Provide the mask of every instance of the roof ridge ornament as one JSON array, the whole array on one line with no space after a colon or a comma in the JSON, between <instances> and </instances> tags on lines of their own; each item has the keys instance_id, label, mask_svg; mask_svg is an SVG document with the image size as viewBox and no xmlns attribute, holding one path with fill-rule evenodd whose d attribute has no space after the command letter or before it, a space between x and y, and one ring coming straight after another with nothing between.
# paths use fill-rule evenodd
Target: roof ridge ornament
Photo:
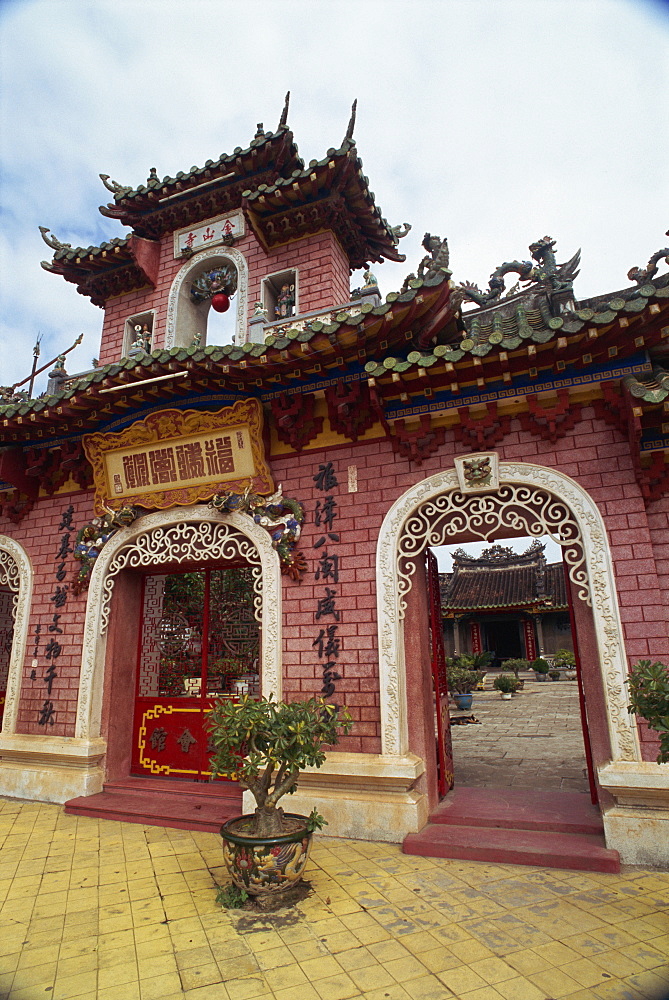
<instances>
[{"instance_id":1,"label":"roof ridge ornament","mask_svg":"<svg viewBox=\"0 0 669 1000\"><path fill-rule=\"evenodd\" d=\"M487 291L483 291L476 285L467 281L460 284L466 296L480 306L486 306L497 302L505 289L504 275L513 272L518 273L521 283L535 283L540 286L550 295L571 293L573 282L579 273L580 249L564 264L557 264L554 249L557 242L550 237L545 236L529 246L530 253L537 266L532 265L532 261L512 261L503 263L491 274Z\"/></svg>"},{"instance_id":2,"label":"roof ridge ornament","mask_svg":"<svg viewBox=\"0 0 669 1000\"><path fill-rule=\"evenodd\" d=\"M357 97L353 102L351 110L351 114L346 133L345 140L352 141L356 119L357 107Z\"/></svg>"},{"instance_id":3,"label":"roof ridge ornament","mask_svg":"<svg viewBox=\"0 0 669 1000\"><path fill-rule=\"evenodd\" d=\"M638 285L643 285L652 279L657 272L659 262L663 257L665 263L669 264L669 247L665 247L655 253L650 257L645 269L634 266L627 272L627 278L633 281ZM669 229L665 235L669 236Z\"/></svg>"},{"instance_id":4,"label":"roof ridge ornament","mask_svg":"<svg viewBox=\"0 0 669 1000\"><path fill-rule=\"evenodd\" d=\"M407 236L413 226L405 221L404 223L391 227L391 231L393 235L396 245L399 241L399 240Z\"/></svg>"},{"instance_id":5,"label":"roof ridge ornament","mask_svg":"<svg viewBox=\"0 0 669 1000\"><path fill-rule=\"evenodd\" d=\"M283 108L278 126L278 129L285 128L287 127L287 120L289 107L290 97L290 89L286 94Z\"/></svg>"},{"instance_id":6,"label":"roof ridge ornament","mask_svg":"<svg viewBox=\"0 0 669 1000\"><path fill-rule=\"evenodd\" d=\"M132 191L133 190L131 186L123 186L112 180L110 180L110 175L100 173L99 176L107 190L108 190L116 196L122 196Z\"/></svg>"},{"instance_id":7,"label":"roof ridge ornament","mask_svg":"<svg viewBox=\"0 0 669 1000\"><path fill-rule=\"evenodd\" d=\"M421 244L428 252L419 263L417 272L418 278L424 280L432 274L435 274L444 269L449 269L449 258L450 260L447 238L441 239L440 237L430 233L425 233Z\"/></svg>"},{"instance_id":8,"label":"roof ridge ornament","mask_svg":"<svg viewBox=\"0 0 669 1000\"><path fill-rule=\"evenodd\" d=\"M42 237L47 246L56 251L66 249L71 249L72 245L69 243L65 243L58 240L55 235L47 236L50 231L49 227L38 226Z\"/></svg>"}]
</instances>

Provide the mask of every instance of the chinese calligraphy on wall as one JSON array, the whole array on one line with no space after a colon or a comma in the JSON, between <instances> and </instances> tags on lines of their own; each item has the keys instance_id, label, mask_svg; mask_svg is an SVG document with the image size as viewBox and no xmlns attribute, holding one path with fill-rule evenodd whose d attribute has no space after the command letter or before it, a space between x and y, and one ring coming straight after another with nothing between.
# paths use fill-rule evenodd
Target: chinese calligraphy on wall
<instances>
[{"instance_id":1,"label":"chinese calligraphy on wall","mask_svg":"<svg viewBox=\"0 0 669 1000\"><path fill-rule=\"evenodd\" d=\"M242 212L238 211L233 213L208 220L198 226L183 229L174 233L174 257L178 258L189 252L193 253L204 248L221 244L229 244L244 235L244 221Z\"/></svg>"},{"instance_id":2,"label":"chinese calligraphy on wall","mask_svg":"<svg viewBox=\"0 0 669 1000\"><path fill-rule=\"evenodd\" d=\"M339 532L334 528L337 515L337 503L334 492L339 485L332 463L319 464L317 473L313 477L316 488L325 495L317 501L314 514L314 524L322 530L313 545L318 555L314 578L323 584L323 596L317 599L315 618L319 630L312 644L316 650L322 670L322 687L320 692L323 697L330 698L335 694L336 682L342 679L339 661L341 650L341 639L338 635L340 616L337 604L340 564L339 556L335 549L340 540Z\"/></svg>"},{"instance_id":3,"label":"chinese calligraphy on wall","mask_svg":"<svg viewBox=\"0 0 669 1000\"><path fill-rule=\"evenodd\" d=\"M73 517L75 508L71 505L64 510L57 530L62 533L56 554L55 587L50 599L54 606L51 620L47 626L47 636L42 637L43 623L37 623L34 632L33 663L30 677L33 681L37 680L37 667L42 639L48 639L43 648L43 655L46 662L42 679L46 688L46 696L43 704L38 713L38 725L43 726L53 726L55 722L55 709L51 697L54 681L58 677L57 664L63 648L62 642L63 630L60 623L68 596L68 585L62 585L67 573L65 566L67 558L73 551L71 541L74 528Z\"/></svg>"}]
</instances>

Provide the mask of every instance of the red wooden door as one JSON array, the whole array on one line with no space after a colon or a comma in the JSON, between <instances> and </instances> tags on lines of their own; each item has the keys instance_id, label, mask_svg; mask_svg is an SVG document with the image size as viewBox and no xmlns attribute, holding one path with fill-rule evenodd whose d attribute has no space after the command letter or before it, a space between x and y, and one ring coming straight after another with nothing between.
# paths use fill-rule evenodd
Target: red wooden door
<instances>
[{"instance_id":1,"label":"red wooden door","mask_svg":"<svg viewBox=\"0 0 669 1000\"><path fill-rule=\"evenodd\" d=\"M209 746L205 723L207 713L218 697L237 698L243 694L257 695L259 688L259 626L253 615L253 591L249 570L243 566L146 576L144 581L138 655L137 686L133 731L132 773L190 780L209 780Z\"/></svg>"},{"instance_id":2,"label":"red wooden door","mask_svg":"<svg viewBox=\"0 0 669 1000\"><path fill-rule=\"evenodd\" d=\"M452 742L451 738L443 631L439 577L437 559L429 549L427 555L427 568L430 621L431 660L435 713L435 723L437 754L438 784L439 797L443 797L454 786Z\"/></svg>"}]
</instances>

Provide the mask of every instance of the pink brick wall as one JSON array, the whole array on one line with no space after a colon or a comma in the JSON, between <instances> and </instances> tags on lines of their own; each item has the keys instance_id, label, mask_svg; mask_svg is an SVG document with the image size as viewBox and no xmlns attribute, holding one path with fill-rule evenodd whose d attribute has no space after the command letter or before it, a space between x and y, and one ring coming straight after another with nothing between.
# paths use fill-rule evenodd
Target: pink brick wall
<instances>
[{"instance_id":1,"label":"pink brick wall","mask_svg":"<svg viewBox=\"0 0 669 1000\"><path fill-rule=\"evenodd\" d=\"M11 536L24 547L32 562L34 574L33 598L29 621L29 631L23 670L21 698L17 726L17 733L60 736L74 736L74 731L81 659L86 593L75 598L71 593L71 578L77 564L70 554L65 560L66 577L61 583L55 578L61 560L56 558L66 528L58 529L62 516L71 503L74 508L69 544L72 548L78 529L91 520L93 513L93 492L59 495L40 501L18 526L0 518L0 532ZM47 700L53 703L55 723L39 726L37 719ZM69 586L65 606L57 608L50 599L57 587ZM46 659L45 650L51 638L61 645L60 655L54 661ZM54 662L57 674L49 696L44 677L50 662ZM35 626L41 624L37 656L36 679L31 679L32 663L36 637ZM61 618L55 623L62 633L47 631L55 613Z\"/></svg>"},{"instance_id":2,"label":"pink brick wall","mask_svg":"<svg viewBox=\"0 0 669 1000\"><path fill-rule=\"evenodd\" d=\"M335 588L341 653L335 669L341 674L333 700L349 706L357 724L341 749L380 752L380 723L375 578L375 557L379 528L389 507L410 486L452 464L454 455L463 450L448 431L444 445L419 468L395 456L385 438L271 459L274 480L283 484L284 494L302 500L307 513L300 545L309 567L301 584L283 577L283 643L284 687L286 698L317 695L323 684L323 662L313 644L321 628L336 622L331 616L315 620L316 605L328 585ZM554 468L571 476L587 490L602 510L610 541L627 652L631 663L644 656L669 661L667 630L668 569L667 564L667 519L669 500L657 501L647 513L635 479L627 444L620 434L595 418L591 409L584 409L584 418L569 436L553 445L526 435L514 421L511 433L497 447L502 459L518 459ZM56 530L62 513L72 502L76 530L92 516L92 496L88 492L41 500L18 527L0 520L0 530L25 545L35 568L35 587L18 731L44 733L36 719L47 697L43 676L48 665L42 652L54 610L50 599L56 585L56 553L63 532ZM85 600L69 595L60 620L62 652L56 664L58 675L51 694L58 722L47 730L55 735L73 735ZM315 504L326 496L312 480L320 464L332 461L340 485L330 491L338 504L334 529L341 538L314 550L314 542L326 532L314 523ZM339 556L339 583L314 579L319 561L325 552ZM42 623L36 681L30 680L34 627ZM347 466L358 467L358 493L347 493ZM643 725L640 730L646 759L654 759L652 736ZM70 555L67 567L69 577L76 564Z\"/></svg>"},{"instance_id":3,"label":"pink brick wall","mask_svg":"<svg viewBox=\"0 0 669 1000\"><path fill-rule=\"evenodd\" d=\"M296 497L306 504L307 518L300 545L310 567L302 584L286 583L284 589L284 669L287 696L309 696L320 692L321 672L317 653L311 645L320 628L313 615L318 597L323 594L323 585L313 579L320 556L327 547L341 557L337 607L342 611L338 634L342 638L341 681L337 682L336 700L349 705L358 723L342 748L372 752L380 751L375 573L376 542L383 517L391 505L408 487L452 464L454 455L462 450L447 431L445 445L418 468L394 455L388 441L379 440L271 460L275 481L282 482L285 495ZM502 460L521 460L553 468L574 478L598 503L607 527L618 588L627 654L631 662L646 656L669 659L669 640L667 636L667 602L657 574L648 519L624 438L586 408L583 419L569 436L553 444L528 436L514 420L510 434L496 447ZM323 496L311 479L321 462L332 461L341 486L332 491L339 505L336 526L342 542L315 550L312 543L323 533L313 522L316 501ZM346 493L347 465L358 466L358 493ZM653 753L647 728L639 728L647 759Z\"/></svg>"},{"instance_id":4,"label":"pink brick wall","mask_svg":"<svg viewBox=\"0 0 669 1000\"><path fill-rule=\"evenodd\" d=\"M262 279L270 274L293 268L299 269L299 311L305 312L337 305L348 301L350 288L348 258L333 233L326 231L292 242L266 253L248 227L246 235L235 244L235 249L244 255L249 269L248 318L253 314L255 301L260 298ZM102 365L118 361L121 355L125 323L129 316L156 309L153 344L155 348L164 348L169 294L172 284L184 261L174 259L172 234L162 238L159 270L156 288L146 287L109 300L105 312L99 358Z\"/></svg>"}]
</instances>

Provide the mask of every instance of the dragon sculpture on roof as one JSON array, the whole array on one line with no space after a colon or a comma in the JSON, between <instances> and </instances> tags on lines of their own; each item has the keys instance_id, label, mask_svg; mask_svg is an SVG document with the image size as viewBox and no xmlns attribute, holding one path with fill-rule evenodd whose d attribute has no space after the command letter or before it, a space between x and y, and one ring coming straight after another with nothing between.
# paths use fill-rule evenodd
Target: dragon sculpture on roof
<instances>
[{"instance_id":1,"label":"dragon sculpture on roof","mask_svg":"<svg viewBox=\"0 0 669 1000\"><path fill-rule=\"evenodd\" d=\"M467 297L481 306L491 305L498 301L505 289L504 276L511 272L518 273L521 282L536 284L550 296L571 291L573 283L579 272L580 250L578 250L570 260L563 264L557 264L554 249L557 241L545 236L528 247L536 266L530 261L517 261L505 262L495 269L490 278L487 291L483 291L473 283L465 282L460 285Z\"/></svg>"}]
</instances>

